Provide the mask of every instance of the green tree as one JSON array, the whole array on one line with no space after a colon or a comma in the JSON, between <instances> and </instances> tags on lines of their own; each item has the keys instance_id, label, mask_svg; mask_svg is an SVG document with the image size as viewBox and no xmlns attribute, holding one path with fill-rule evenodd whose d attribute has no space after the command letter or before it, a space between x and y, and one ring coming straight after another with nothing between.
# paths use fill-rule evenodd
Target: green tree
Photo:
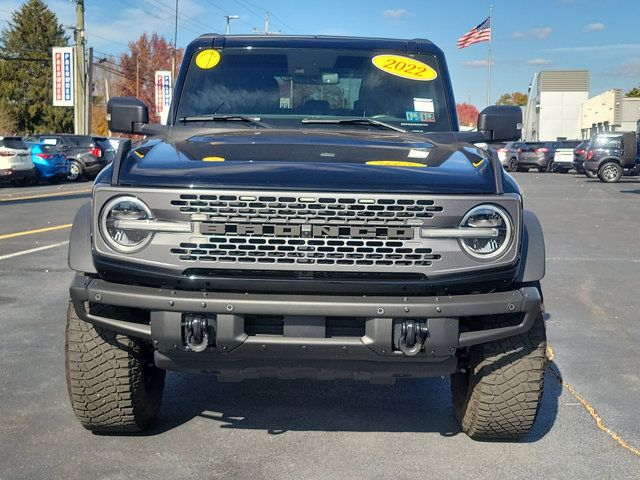
<instances>
[{"instance_id":1,"label":"green tree","mask_svg":"<svg viewBox=\"0 0 640 480\"><path fill-rule=\"evenodd\" d=\"M501 105L524 106L528 103L528 95L521 92L514 92L512 93L506 93L501 96L496 103L496 105Z\"/></svg>"},{"instance_id":2,"label":"green tree","mask_svg":"<svg viewBox=\"0 0 640 480\"><path fill-rule=\"evenodd\" d=\"M0 110L6 113L18 133L71 132L73 125L73 109L69 107L53 107L52 102L51 48L55 46L67 46L69 40L56 16L45 4L42 0L27 0L19 9L14 12L7 28L3 29L0 35Z\"/></svg>"},{"instance_id":3,"label":"green tree","mask_svg":"<svg viewBox=\"0 0 640 480\"><path fill-rule=\"evenodd\" d=\"M636 98L640 98L640 87L636 87L627 92L626 97Z\"/></svg>"}]
</instances>

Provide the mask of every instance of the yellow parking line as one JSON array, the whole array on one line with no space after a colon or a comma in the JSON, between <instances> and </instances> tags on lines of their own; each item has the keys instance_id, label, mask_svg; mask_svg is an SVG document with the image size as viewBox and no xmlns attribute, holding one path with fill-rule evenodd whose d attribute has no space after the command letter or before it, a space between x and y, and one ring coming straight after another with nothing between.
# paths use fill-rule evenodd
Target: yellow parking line
<instances>
[{"instance_id":1,"label":"yellow parking line","mask_svg":"<svg viewBox=\"0 0 640 480\"><path fill-rule=\"evenodd\" d=\"M52 197L61 196L68 196L81 193L87 193L91 192L91 189L84 189L82 190L74 190L41 194L17 197L12 197L4 198L0 199L0 202L6 202L27 200Z\"/></svg>"},{"instance_id":2,"label":"yellow parking line","mask_svg":"<svg viewBox=\"0 0 640 480\"><path fill-rule=\"evenodd\" d=\"M60 230L71 228L72 224L63 224L65 225L60 225L48 227L25 231L11 233L0 235L0 240L2 240L24 236L42 233Z\"/></svg>"},{"instance_id":3,"label":"yellow parking line","mask_svg":"<svg viewBox=\"0 0 640 480\"><path fill-rule=\"evenodd\" d=\"M618 434L606 426L604 422L595 409L580 393L578 393L572 385L564 381L559 372L550 364L554 361L555 353L551 345L547 345L547 356L549 363L549 371L556 379L588 412L595 422L597 427L608 435L622 447L634 454L640 456L640 449L629 444Z\"/></svg>"}]
</instances>

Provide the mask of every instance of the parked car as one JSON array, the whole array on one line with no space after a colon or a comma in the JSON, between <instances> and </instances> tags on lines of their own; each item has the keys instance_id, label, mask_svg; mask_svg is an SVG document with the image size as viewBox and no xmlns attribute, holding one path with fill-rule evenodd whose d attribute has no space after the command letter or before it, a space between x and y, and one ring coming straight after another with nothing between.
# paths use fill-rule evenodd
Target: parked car
<instances>
[{"instance_id":1,"label":"parked car","mask_svg":"<svg viewBox=\"0 0 640 480\"><path fill-rule=\"evenodd\" d=\"M93 179L108 163L102 154L102 150L97 144L92 136L87 136L67 134L47 134L45 135L34 135L26 140L35 143L42 143L58 147L65 155L68 159L70 163L70 169L68 179L74 181L86 177Z\"/></svg>"},{"instance_id":2,"label":"parked car","mask_svg":"<svg viewBox=\"0 0 640 480\"><path fill-rule=\"evenodd\" d=\"M23 185L32 181L35 175L35 171L31 156L29 149L25 144L20 137L0 137L0 182L6 183L9 182L15 185Z\"/></svg>"},{"instance_id":3,"label":"parked car","mask_svg":"<svg viewBox=\"0 0 640 480\"><path fill-rule=\"evenodd\" d=\"M507 171L512 172L517 170L518 156L518 152L521 147L526 144L523 142L508 142L501 147L502 148L497 149L498 158L503 166Z\"/></svg>"},{"instance_id":4,"label":"parked car","mask_svg":"<svg viewBox=\"0 0 640 480\"><path fill-rule=\"evenodd\" d=\"M616 132L614 133L597 133L592 137L587 150L587 156L584 166L586 171L597 175L602 182L609 183L618 182L623 175L640 175L639 136L634 132Z\"/></svg>"},{"instance_id":5,"label":"parked car","mask_svg":"<svg viewBox=\"0 0 640 480\"><path fill-rule=\"evenodd\" d=\"M584 162L586 161L587 151L589 140L585 140L580 143L574 150L574 157L573 166L577 173L582 174L586 174L590 178L595 178L598 176L592 172L585 171L584 166Z\"/></svg>"},{"instance_id":6,"label":"parked car","mask_svg":"<svg viewBox=\"0 0 640 480\"><path fill-rule=\"evenodd\" d=\"M93 137L96 144L101 150L102 159L103 158L108 162L106 163L112 162L115 156L117 149L117 145L114 149L114 145L108 137Z\"/></svg>"},{"instance_id":7,"label":"parked car","mask_svg":"<svg viewBox=\"0 0 640 480\"><path fill-rule=\"evenodd\" d=\"M69 162L65 156L57 146L40 143L24 142L30 148L32 159L36 174L35 181L47 180L56 183L61 181L69 176Z\"/></svg>"},{"instance_id":8,"label":"parked car","mask_svg":"<svg viewBox=\"0 0 640 480\"><path fill-rule=\"evenodd\" d=\"M551 170L560 173L566 173L573 167L574 159L574 151L581 142L578 140L566 140L554 142L554 150L555 152L553 156Z\"/></svg>"},{"instance_id":9,"label":"parked car","mask_svg":"<svg viewBox=\"0 0 640 480\"><path fill-rule=\"evenodd\" d=\"M517 171L527 171L531 168L535 168L540 172L551 171L553 157L555 153L555 142L527 142L518 150L518 156Z\"/></svg>"}]
</instances>

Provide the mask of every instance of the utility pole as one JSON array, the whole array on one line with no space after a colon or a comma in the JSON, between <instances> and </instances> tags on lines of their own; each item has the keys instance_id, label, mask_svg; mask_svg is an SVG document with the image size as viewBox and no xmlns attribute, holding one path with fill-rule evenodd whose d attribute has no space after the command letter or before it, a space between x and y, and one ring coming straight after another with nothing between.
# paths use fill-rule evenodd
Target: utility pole
<instances>
[{"instance_id":1,"label":"utility pole","mask_svg":"<svg viewBox=\"0 0 640 480\"><path fill-rule=\"evenodd\" d=\"M108 103L110 98L110 96L109 79L107 75L106 74L104 78L105 86L105 106L109 104ZM110 138L112 134L110 130L108 130L108 135Z\"/></svg>"},{"instance_id":2,"label":"utility pole","mask_svg":"<svg viewBox=\"0 0 640 480\"><path fill-rule=\"evenodd\" d=\"M77 134L83 134L86 126L85 117L86 69L85 56L85 44L84 15L85 11L84 6L84 0L76 0L76 25L74 30L75 48L75 59L74 64L75 68L74 97L74 132Z\"/></svg>"},{"instance_id":3,"label":"utility pole","mask_svg":"<svg viewBox=\"0 0 640 480\"><path fill-rule=\"evenodd\" d=\"M171 69L172 81L175 81L176 54L177 46L177 39L178 17L178 0L176 0L175 9L175 13L174 36L173 48L172 61L172 65Z\"/></svg>"},{"instance_id":4,"label":"utility pole","mask_svg":"<svg viewBox=\"0 0 640 480\"><path fill-rule=\"evenodd\" d=\"M85 100L85 134L92 134L92 109L93 87L93 47L88 48L88 56L86 66L86 84L85 93L86 91Z\"/></svg>"},{"instance_id":5,"label":"utility pole","mask_svg":"<svg viewBox=\"0 0 640 480\"><path fill-rule=\"evenodd\" d=\"M253 29L255 33L267 35L276 34L280 34L281 32L282 31L278 31L272 32L270 29L270 12L266 12L265 25L265 29L264 31L260 31L256 28Z\"/></svg>"}]
</instances>

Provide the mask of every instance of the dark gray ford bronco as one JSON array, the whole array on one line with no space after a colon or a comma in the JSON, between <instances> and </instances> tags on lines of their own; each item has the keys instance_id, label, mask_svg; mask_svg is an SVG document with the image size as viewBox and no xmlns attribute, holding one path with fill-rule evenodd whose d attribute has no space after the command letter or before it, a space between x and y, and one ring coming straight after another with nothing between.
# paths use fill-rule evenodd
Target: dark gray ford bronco
<instances>
[{"instance_id":1,"label":"dark gray ford bronco","mask_svg":"<svg viewBox=\"0 0 640 480\"><path fill-rule=\"evenodd\" d=\"M203 35L188 46L177 80L167 126L148 124L148 108L136 98L113 98L108 106L110 130L146 136L141 142L123 142L113 163L96 178L92 200L78 211L71 234L69 266L78 273L71 286L66 337L67 380L73 408L82 425L95 432L126 432L146 429L159 412L167 369L212 373L222 382L265 377L363 380L388 383L400 378L450 375L454 409L464 431L473 438L513 438L527 434L535 421L542 394L546 358L540 282L546 268L543 235L537 218L525 208L517 183L477 144L518 140L522 113L515 107L491 107L480 113L477 132L460 132L448 70L442 51L428 41L356 38Z\"/></svg>"}]
</instances>

